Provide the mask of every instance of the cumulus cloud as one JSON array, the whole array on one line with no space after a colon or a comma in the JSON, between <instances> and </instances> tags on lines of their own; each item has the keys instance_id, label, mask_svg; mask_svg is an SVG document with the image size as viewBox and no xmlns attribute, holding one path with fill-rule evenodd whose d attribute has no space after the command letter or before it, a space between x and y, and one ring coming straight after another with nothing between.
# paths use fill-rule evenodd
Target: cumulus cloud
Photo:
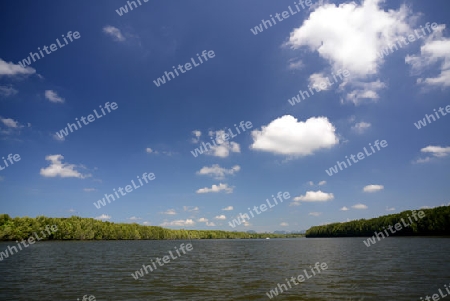
<instances>
[{"instance_id":1,"label":"cumulus cloud","mask_svg":"<svg viewBox=\"0 0 450 301\"><path fill-rule=\"evenodd\" d=\"M219 215L214 218L220 220L225 220L226 218L226 216L224 215Z\"/></svg>"},{"instance_id":2,"label":"cumulus cloud","mask_svg":"<svg viewBox=\"0 0 450 301\"><path fill-rule=\"evenodd\" d=\"M363 188L364 193L365 192L369 192L370 193L379 191L384 189L384 186L382 185L368 185Z\"/></svg>"},{"instance_id":3,"label":"cumulus cloud","mask_svg":"<svg viewBox=\"0 0 450 301\"><path fill-rule=\"evenodd\" d=\"M233 206L228 206L224 208L223 207L222 211L232 211L234 209Z\"/></svg>"},{"instance_id":4,"label":"cumulus cloud","mask_svg":"<svg viewBox=\"0 0 450 301\"><path fill-rule=\"evenodd\" d=\"M103 214L97 217L95 217L95 219L102 220L108 220L112 218L110 215Z\"/></svg>"},{"instance_id":5,"label":"cumulus cloud","mask_svg":"<svg viewBox=\"0 0 450 301\"><path fill-rule=\"evenodd\" d=\"M262 126L261 130L256 130L252 131L253 143L250 148L255 150L269 152L276 154L298 156L306 156L311 155L315 152L322 149L328 149L338 144L339 140L335 132L335 127L330 123L326 117L313 117L305 121L299 121L294 117L290 115L286 115L272 121L266 126Z\"/></svg>"},{"instance_id":6,"label":"cumulus cloud","mask_svg":"<svg viewBox=\"0 0 450 301\"><path fill-rule=\"evenodd\" d=\"M166 221L159 225L163 227L168 226L191 226L195 225L195 222L191 219L188 219L184 220L177 220L169 222L167 221Z\"/></svg>"},{"instance_id":7,"label":"cumulus cloud","mask_svg":"<svg viewBox=\"0 0 450 301\"><path fill-rule=\"evenodd\" d=\"M227 193L232 193L234 188L235 187L229 187L228 184L225 184L219 183L219 185L217 185L213 184L211 188L207 188L207 187L196 190L198 191L195 192L199 194L204 193L217 193L221 191L225 191Z\"/></svg>"},{"instance_id":8,"label":"cumulus cloud","mask_svg":"<svg viewBox=\"0 0 450 301\"><path fill-rule=\"evenodd\" d=\"M450 153L450 147L432 146L431 145L421 149L421 152L429 154L433 157L430 157L420 158L413 162L414 163L424 163L431 162L432 158L442 158L448 156Z\"/></svg>"},{"instance_id":9,"label":"cumulus cloud","mask_svg":"<svg viewBox=\"0 0 450 301\"><path fill-rule=\"evenodd\" d=\"M426 147L421 149L421 152L428 153L429 153L435 157L444 157L449 155L450 153L450 147L432 146L428 146Z\"/></svg>"},{"instance_id":10,"label":"cumulus cloud","mask_svg":"<svg viewBox=\"0 0 450 301\"><path fill-rule=\"evenodd\" d=\"M435 74L435 77L418 78L416 83L433 87L440 87L445 88L450 87L450 38L445 38L443 35L446 25L442 24L436 28L434 32L426 38L425 44L421 47L420 54L408 56L405 59L405 63L410 64L414 75L423 73L432 66L439 65L439 74Z\"/></svg>"},{"instance_id":11,"label":"cumulus cloud","mask_svg":"<svg viewBox=\"0 0 450 301\"><path fill-rule=\"evenodd\" d=\"M362 209L366 209L369 207L363 204L359 203L360 204L356 204L352 206L352 208L362 210Z\"/></svg>"},{"instance_id":12,"label":"cumulus cloud","mask_svg":"<svg viewBox=\"0 0 450 301\"><path fill-rule=\"evenodd\" d=\"M198 143L200 140L201 135L201 131L197 130L193 130L195 131L192 131L192 133L194 136L195 137L191 139L192 143Z\"/></svg>"},{"instance_id":13,"label":"cumulus cloud","mask_svg":"<svg viewBox=\"0 0 450 301\"><path fill-rule=\"evenodd\" d=\"M37 71L36 70L30 67L22 67L21 65L10 62L9 63L5 61L0 58L0 78L2 75L7 76L16 76L20 75L27 76L35 73Z\"/></svg>"},{"instance_id":14,"label":"cumulus cloud","mask_svg":"<svg viewBox=\"0 0 450 301\"><path fill-rule=\"evenodd\" d=\"M360 134L364 133L365 131L371 127L371 125L370 123L362 122L358 122L360 123L356 123L351 129L357 133Z\"/></svg>"},{"instance_id":15,"label":"cumulus cloud","mask_svg":"<svg viewBox=\"0 0 450 301\"><path fill-rule=\"evenodd\" d=\"M113 38L113 40L117 41L122 42L126 40L125 38L119 29L113 26L106 26L103 28L103 32Z\"/></svg>"},{"instance_id":16,"label":"cumulus cloud","mask_svg":"<svg viewBox=\"0 0 450 301\"><path fill-rule=\"evenodd\" d=\"M20 122L14 120L10 118L4 118L0 116L0 122L2 122L6 127L14 129L18 129L24 127L24 126L19 123Z\"/></svg>"},{"instance_id":17,"label":"cumulus cloud","mask_svg":"<svg viewBox=\"0 0 450 301\"><path fill-rule=\"evenodd\" d=\"M85 179L83 178L91 177L91 174L83 174L74 169L78 167L83 167L72 164L66 163L61 163L64 158L61 154L49 155L45 157L45 160L50 161L50 165L48 167L40 169L40 174L45 177L58 177L67 178L71 177Z\"/></svg>"},{"instance_id":18,"label":"cumulus cloud","mask_svg":"<svg viewBox=\"0 0 450 301\"><path fill-rule=\"evenodd\" d=\"M203 217L201 218L200 218L196 221L201 222L206 222L204 223L208 222L208 219Z\"/></svg>"},{"instance_id":19,"label":"cumulus cloud","mask_svg":"<svg viewBox=\"0 0 450 301\"><path fill-rule=\"evenodd\" d=\"M294 202L326 202L331 200L335 198L334 197L333 193L326 193L319 190L320 191L307 191L305 195L298 196L293 199Z\"/></svg>"},{"instance_id":20,"label":"cumulus cloud","mask_svg":"<svg viewBox=\"0 0 450 301\"><path fill-rule=\"evenodd\" d=\"M240 166L236 165L229 169L223 168L218 165L218 164L214 164L210 167L206 167L208 166L203 167L200 171L197 172L198 175L207 175L212 177L218 180L222 180L224 179L226 175L233 175L238 172L240 171Z\"/></svg>"},{"instance_id":21,"label":"cumulus cloud","mask_svg":"<svg viewBox=\"0 0 450 301\"><path fill-rule=\"evenodd\" d=\"M224 134L228 134L223 130L218 130L220 131L209 131L208 136L213 138L214 142L215 140L216 145L213 145L212 140L209 143L212 145L210 149L205 152L208 155L225 158L223 157L228 157L231 152L240 153L240 145L234 141L230 141L223 139L224 135Z\"/></svg>"},{"instance_id":22,"label":"cumulus cloud","mask_svg":"<svg viewBox=\"0 0 450 301\"><path fill-rule=\"evenodd\" d=\"M309 85L315 89L318 90L329 90L331 87L328 82L327 77L324 73L315 73L309 76Z\"/></svg>"},{"instance_id":23,"label":"cumulus cloud","mask_svg":"<svg viewBox=\"0 0 450 301\"><path fill-rule=\"evenodd\" d=\"M142 218L134 216L133 216L129 218L129 220L133 220L134 221L139 220L143 219Z\"/></svg>"},{"instance_id":24,"label":"cumulus cloud","mask_svg":"<svg viewBox=\"0 0 450 301\"><path fill-rule=\"evenodd\" d=\"M387 205L386 210L387 211L395 211L396 209L392 207L390 209Z\"/></svg>"},{"instance_id":25,"label":"cumulus cloud","mask_svg":"<svg viewBox=\"0 0 450 301\"><path fill-rule=\"evenodd\" d=\"M206 226L212 227L217 226L213 223L215 222L206 222Z\"/></svg>"},{"instance_id":26,"label":"cumulus cloud","mask_svg":"<svg viewBox=\"0 0 450 301\"><path fill-rule=\"evenodd\" d=\"M338 210L343 211L347 211L350 209L345 206L341 208Z\"/></svg>"},{"instance_id":27,"label":"cumulus cloud","mask_svg":"<svg viewBox=\"0 0 450 301\"><path fill-rule=\"evenodd\" d=\"M396 42L398 38L413 31L410 25L413 19L407 6L403 5L397 10L391 9L387 11L380 7L382 0L365 0L360 4L354 1L337 5L329 3L317 7L303 23L300 27L293 30L286 45L293 49L308 48L311 52L315 52L329 64L331 69L334 73L341 69L347 69L352 77L345 89L347 94L346 101L358 104L364 99L375 100L379 97L378 93L380 89L384 88L384 84L376 80L377 73L384 62L383 57L379 55L383 49Z\"/></svg>"},{"instance_id":28,"label":"cumulus cloud","mask_svg":"<svg viewBox=\"0 0 450 301\"><path fill-rule=\"evenodd\" d=\"M285 222L281 222L283 223L280 223L280 226L284 227L289 226L289 224Z\"/></svg>"},{"instance_id":29,"label":"cumulus cloud","mask_svg":"<svg viewBox=\"0 0 450 301\"><path fill-rule=\"evenodd\" d=\"M175 215L177 214L175 210L173 209L169 209L166 211L160 213L162 214L171 215Z\"/></svg>"},{"instance_id":30,"label":"cumulus cloud","mask_svg":"<svg viewBox=\"0 0 450 301\"><path fill-rule=\"evenodd\" d=\"M64 103L65 101L65 99L60 97L55 91L51 90L46 90L45 93L45 98L49 100L50 102L57 103Z\"/></svg>"}]
</instances>

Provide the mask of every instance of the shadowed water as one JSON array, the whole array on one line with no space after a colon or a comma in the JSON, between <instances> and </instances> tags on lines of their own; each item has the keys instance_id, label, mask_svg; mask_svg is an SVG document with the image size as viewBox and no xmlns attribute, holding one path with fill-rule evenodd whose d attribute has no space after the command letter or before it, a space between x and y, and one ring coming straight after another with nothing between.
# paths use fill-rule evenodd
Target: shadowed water
<instances>
[{"instance_id":1,"label":"shadowed water","mask_svg":"<svg viewBox=\"0 0 450 301\"><path fill-rule=\"evenodd\" d=\"M296 277L316 262L327 262L328 269L281 294L273 300L418 300L422 297L437 293L438 289L450 284L450 238L393 238L385 239L370 247L363 245L363 238L243 240L192 240L193 250L137 280L130 275L156 257L162 257L185 241L150 241L38 242L0 262L0 300L81 300L84 295L93 295L100 300L270 300L266 293L280 283L285 283L287 278ZM0 242L0 251L16 243Z\"/></svg>"}]
</instances>

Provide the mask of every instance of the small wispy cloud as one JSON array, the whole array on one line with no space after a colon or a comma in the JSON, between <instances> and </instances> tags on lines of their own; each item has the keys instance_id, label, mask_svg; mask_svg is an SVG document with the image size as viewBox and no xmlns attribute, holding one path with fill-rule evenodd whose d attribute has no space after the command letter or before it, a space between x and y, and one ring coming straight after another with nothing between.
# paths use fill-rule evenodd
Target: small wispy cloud
<instances>
[{"instance_id":1,"label":"small wispy cloud","mask_svg":"<svg viewBox=\"0 0 450 301\"><path fill-rule=\"evenodd\" d=\"M108 25L103 28L103 32L108 35L112 37L114 41L122 42L126 40L126 39L120 30L120 29L117 28L113 26Z\"/></svg>"}]
</instances>

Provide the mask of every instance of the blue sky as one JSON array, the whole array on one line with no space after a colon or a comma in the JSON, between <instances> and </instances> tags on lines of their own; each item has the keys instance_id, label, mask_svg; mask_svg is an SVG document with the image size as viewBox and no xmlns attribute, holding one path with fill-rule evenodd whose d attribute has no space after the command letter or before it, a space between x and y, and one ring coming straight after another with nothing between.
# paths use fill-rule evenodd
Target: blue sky
<instances>
[{"instance_id":1,"label":"blue sky","mask_svg":"<svg viewBox=\"0 0 450 301\"><path fill-rule=\"evenodd\" d=\"M171 3L148 1L121 16L115 11L128 3L114 0L91 2L4 2L0 14L0 157L19 153L21 160L0 170L0 212L13 216L92 217L115 222L130 222L174 228L273 231L278 230L294 231L325 223L372 217L428 206L433 207L449 203L450 154L449 117L443 116L418 130L414 123L450 104L450 38L448 16L450 5L447 0L390 2L376 1L325 1L297 11L293 1L176 1ZM227 223L251 207L258 206L280 191L290 193L291 198L233 228ZM242 121L252 122L252 128L194 158L191 151L230 128ZM99 209L92 204L145 173L154 173L155 179ZM331 176L324 172L346 157L361 152L376 141L387 140L388 146ZM189 63L205 50L214 52L214 57L158 87L153 82L173 67ZM87 116L108 102L118 104L116 109L60 139L55 134L83 116ZM377 53L428 23L437 23L426 35L382 58ZM57 38L64 46L24 67L18 65L40 46L55 44ZM277 13L288 11L289 6L297 13L255 34L250 30ZM345 68L351 74L319 92L320 83ZM317 92L294 105L287 102L309 86ZM80 37L64 44L62 38L79 31Z\"/></svg>"}]
</instances>

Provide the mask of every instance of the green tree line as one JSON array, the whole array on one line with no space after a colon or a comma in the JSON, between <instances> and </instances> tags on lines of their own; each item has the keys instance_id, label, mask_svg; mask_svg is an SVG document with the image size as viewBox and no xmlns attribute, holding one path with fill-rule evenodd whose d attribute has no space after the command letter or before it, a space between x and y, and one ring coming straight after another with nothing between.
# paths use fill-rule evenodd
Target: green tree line
<instances>
[{"instance_id":1,"label":"green tree line","mask_svg":"<svg viewBox=\"0 0 450 301\"><path fill-rule=\"evenodd\" d=\"M298 237L301 235L290 234L289 235L262 233L232 232L228 231L206 230L176 230L168 229L157 226L145 226L134 223L133 224L123 223L114 223L106 221L102 221L91 218L83 218L75 216L68 218L52 218L43 216L39 216L35 218L25 217L18 217L12 218L7 214L0 214L0 240L19 240L26 239L31 236L35 232L39 235L46 225L56 225L59 229L51 235L44 238L50 240L156 240L185 239L240 239L275 238Z\"/></svg>"},{"instance_id":2,"label":"green tree line","mask_svg":"<svg viewBox=\"0 0 450 301\"><path fill-rule=\"evenodd\" d=\"M367 236L373 236L375 232L380 232L389 227L398 223L402 224L402 229L393 234L388 232L390 236L433 236L450 235L450 206L443 206L430 209L416 210L416 214L421 211L426 215L416 221L412 216L412 211L408 210L397 214L392 214L370 219L363 219L340 223L335 223L319 226L314 226L306 231L306 237L344 237ZM407 227L403 227L402 218L406 223L411 225ZM410 217L413 223L410 222L408 216Z\"/></svg>"}]
</instances>

